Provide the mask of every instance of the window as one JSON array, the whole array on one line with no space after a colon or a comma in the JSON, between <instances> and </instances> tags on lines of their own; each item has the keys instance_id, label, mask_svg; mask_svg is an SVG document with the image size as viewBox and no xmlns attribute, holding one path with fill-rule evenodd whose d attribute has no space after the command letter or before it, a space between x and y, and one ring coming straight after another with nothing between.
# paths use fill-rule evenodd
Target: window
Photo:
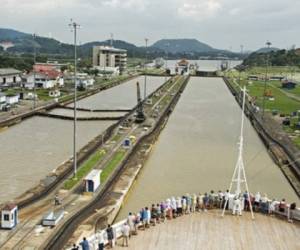
<instances>
[{"instance_id":1,"label":"window","mask_svg":"<svg viewBox=\"0 0 300 250\"><path fill-rule=\"evenodd\" d=\"M9 215L8 214L4 214L4 221L9 221Z\"/></svg>"}]
</instances>

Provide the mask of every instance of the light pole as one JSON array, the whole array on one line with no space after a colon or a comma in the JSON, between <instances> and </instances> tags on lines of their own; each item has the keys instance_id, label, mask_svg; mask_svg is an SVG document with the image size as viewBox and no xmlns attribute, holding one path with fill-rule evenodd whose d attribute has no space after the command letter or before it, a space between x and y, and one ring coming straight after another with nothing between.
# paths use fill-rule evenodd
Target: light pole
<instances>
[{"instance_id":1,"label":"light pole","mask_svg":"<svg viewBox=\"0 0 300 250\"><path fill-rule=\"evenodd\" d=\"M36 107L36 74L35 67L34 67L36 63L36 43L35 45L36 41L36 35L34 32L33 36L34 44L34 63L33 70L34 78L33 82L34 84L33 88L34 90L33 105L33 109L37 108Z\"/></svg>"},{"instance_id":2,"label":"light pole","mask_svg":"<svg viewBox=\"0 0 300 250\"><path fill-rule=\"evenodd\" d=\"M167 46L166 53L166 62L165 66L166 70L166 74L165 81L167 81L167 77L168 63L168 51L169 43L165 45Z\"/></svg>"},{"instance_id":3,"label":"light pole","mask_svg":"<svg viewBox=\"0 0 300 250\"><path fill-rule=\"evenodd\" d=\"M266 43L268 50L266 53L266 66L265 77L264 82L263 99L263 105L262 109L263 107L262 116L262 120L264 120L265 110L265 100L266 94L267 78L268 73L269 57L269 53L268 55L271 44L272 46L271 42L267 41Z\"/></svg>"},{"instance_id":4,"label":"light pole","mask_svg":"<svg viewBox=\"0 0 300 250\"><path fill-rule=\"evenodd\" d=\"M74 33L74 114L73 133L73 159L74 173L74 177L77 178L77 151L76 146L77 128L77 118L76 114L77 108L77 88L76 84L77 76L77 30L80 26L79 24L75 22L71 19L71 23L69 25Z\"/></svg>"},{"instance_id":5,"label":"light pole","mask_svg":"<svg viewBox=\"0 0 300 250\"><path fill-rule=\"evenodd\" d=\"M243 67L242 64L241 64L239 68L238 80L238 84L240 87L240 89L242 89L241 84L241 71ZM243 45L240 45L241 51L241 55L243 58ZM242 99L242 92L240 92L240 104L242 102L241 97Z\"/></svg>"},{"instance_id":6,"label":"light pole","mask_svg":"<svg viewBox=\"0 0 300 250\"><path fill-rule=\"evenodd\" d=\"M147 61L147 50L148 40L150 39L146 38L145 39L146 50L145 57L145 68L144 83L144 101L146 98L147 89L146 91L147 84L147 72L146 74L147 65L146 67Z\"/></svg>"}]
</instances>

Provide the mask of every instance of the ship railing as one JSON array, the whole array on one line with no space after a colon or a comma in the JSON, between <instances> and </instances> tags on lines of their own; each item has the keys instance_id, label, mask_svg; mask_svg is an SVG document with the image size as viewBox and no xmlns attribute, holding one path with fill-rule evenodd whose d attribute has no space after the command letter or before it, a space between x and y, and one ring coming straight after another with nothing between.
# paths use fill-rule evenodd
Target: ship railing
<instances>
[{"instance_id":1,"label":"ship railing","mask_svg":"<svg viewBox=\"0 0 300 250\"><path fill-rule=\"evenodd\" d=\"M300 221L300 210L299 206L294 209L290 209L290 204L286 203L284 209L284 211L280 211L280 202L276 200L275 209L272 213L277 217L284 218L282 219L287 219L287 221L292 222L292 220L296 221ZM98 245L99 241L102 241L106 246L109 242L107 236L106 229L104 229L97 232L89 237L87 237L90 247L91 250L94 250L98 249ZM128 222L127 218L122 220L116 223L111 226L113 230L114 234L114 242L123 237L122 233L122 229L124 224ZM233 200L235 196L234 194L230 194L229 197L229 209L227 210L232 210ZM142 226L142 222L140 222L137 226L138 228ZM269 205L272 201L273 200L268 200ZM261 213L261 211L260 211L256 213ZM81 247L81 245L79 249L83 249ZM219 208L215 208L213 209L217 209Z\"/></svg>"}]
</instances>

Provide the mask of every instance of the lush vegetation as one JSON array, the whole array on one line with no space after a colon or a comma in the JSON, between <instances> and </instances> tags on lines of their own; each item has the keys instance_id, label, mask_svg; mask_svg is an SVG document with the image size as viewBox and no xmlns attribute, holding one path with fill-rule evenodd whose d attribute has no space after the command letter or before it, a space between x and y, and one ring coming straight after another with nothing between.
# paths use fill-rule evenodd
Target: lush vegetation
<instances>
[{"instance_id":1,"label":"lush vegetation","mask_svg":"<svg viewBox=\"0 0 300 250\"><path fill-rule=\"evenodd\" d=\"M253 53L248 56L243 62L243 65L248 66L264 66L268 63L269 65L276 66L300 66L300 56L298 52L296 50L292 49L293 50L284 50L272 51L268 53Z\"/></svg>"},{"instance_id":2,"label":"lush vegetation","mask_svg":"<svg viewBox=\"0 0 300 250\"><path fill-rule=\"evenodd\" d=\"M266 81L266 87L265 108L267 112L271 112L275 110L280 114L290 117L291 125L282 127L291 136L291 140L295 143L296 146L300 148L300 137L297 126L300 121L298 116L292 116L292 113L300 110L300 84L298 84L292 89L282 88L282 85L280 81ZM248 75L255 75L262 79L264 79L266 70L265 67L249 67L242 71L232 70L226 73L227 76L235 89L239 89L239 84L242 86L246 85L250 95L253 99L253 102L261 108L263 107L264 89L264 80L248 80ZM273 66L268 68L269 75L281 75L285 77L292 77L299 78L300 69L293 66Z\"/></svg>"},{"instance_id":3,"label":"lush vegetation","mask_svg":"<svg viewBox=\"0 0 300 250\"><path fill-rule=\"evenodd\" d=\"M64 188L68 190L72 188L85 176L94 168L96 164L100 162L104 156L106 154L104 150L100 150L102 151L98 151L91 156L90 157L87 161L84 162L82 166L78 169L76 177L74 176L64 182Z\"/></svg>"},{"instance_id":4,"label":"lush vegetation","mask_svg":"<svg viewBox=\"0 0 300 250\"><path fill-rule=\"evenodd\" d=\"M148 47L135 45L121 40L113 40L113 46L117 48L126 49L128 57L137 58L149 58L164 57L168 56L169 59L176 59L184 57L192 59L199 59L199 56L205 56L213 58L223 56L233 57L231 58L242 56L239 54L228 51L215 49L195 39L171 39L167 40L161 40ZM34 38L32 34L28 34L12 30L0 28L0 41L9 41L13 43L13 47L8 48L8 52L15 54L29 53L33 53L35 47L39 53L48 54L48 55L63 56L69 58L73 56L74 50L74 46L71 44L63 43L55 39L38 36ZM91 58L93 46L104 45L111 45L110 39L105 41L99 41L86 43L78 46L78 58Z\"/></svg>"},{"instance_id":5,"label":"lush vegetation","mask_svg":"<svg viewBox=\"0 0 300 250\"><path fill-rule=\"evenodd\" d=\"M111 174L113 171L117 166L123 159L126 151L124 150L118 150L113 157L105 167L103 170L103 172L101 174L101 183L104 183Z\"/></svg>"}]
</instances>

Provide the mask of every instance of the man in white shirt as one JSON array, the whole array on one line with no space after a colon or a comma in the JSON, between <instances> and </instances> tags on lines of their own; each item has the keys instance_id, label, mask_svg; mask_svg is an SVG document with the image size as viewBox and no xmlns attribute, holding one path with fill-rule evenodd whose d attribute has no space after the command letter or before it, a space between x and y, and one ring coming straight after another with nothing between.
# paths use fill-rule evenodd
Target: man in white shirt
<instances>
[{"instance_id":1,"label":"man in white shirt","mask_svg":"<svg viewBox=\"0 0 300 250\"><path fill-rule=\"evenodd\" d=\"M133 233L135 233L135 228L134 223L135 225L134 221L135 223L135 216L130 212L127 218L127 222L130 228L130 235Z\"/></svg>"},{"instance_id":2,"label":"man in white shirt","mask_svg":"<svg viewBox=\"0 0 300 250\"><path fill-rule=\"evenodd\" d=\"M123 244L124 248L126 246L127 248L129 244L127 243L129 242L130 228L128 224L126 223L125 222L122 228Z\"/></svg>"},{"instance_id":3,"label":"man in white shirt","mask_svg":"<svg viewBox=\"0 0 300 250\"><path fill-rule=\"evenodd\" d=\"M235 214L242 215L241 203L241 199L240 201L239 197L236 196L234 199L233 206L233 210L232 214L235 215Z\"/></svg>"}]
</instances>

